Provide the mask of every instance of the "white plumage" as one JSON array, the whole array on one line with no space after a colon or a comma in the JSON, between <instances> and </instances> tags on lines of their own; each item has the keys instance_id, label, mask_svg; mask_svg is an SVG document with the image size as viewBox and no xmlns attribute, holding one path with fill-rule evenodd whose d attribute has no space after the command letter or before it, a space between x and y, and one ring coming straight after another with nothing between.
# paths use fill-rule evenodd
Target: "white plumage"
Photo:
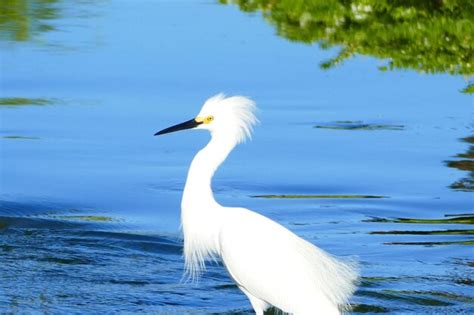
<instances>
[{"instance_id":1,"label":"white plumage","mask_svg":"<svg viewBox=\"0 0 474 315\"><path fill-rule=\"evenodd\" d=\"M190 167L182 199L182 225L184 236L184 252L186 272L193 277L197 277L208 259L221 259L229 273L238 286L248 297L256 313L261 315L269 306L274 306L285 312L299 315L308 314L338 314L345 309L354 290L358 275L354 264L341 262L279 224L251 210L240 208L223 207L215 201L211 187L213 174L235 146L251 136L252 127L257 121L255 114L255 103L250 99L240 96L229 97L219 94L207 100L196 118L185 123L165 129L157 134L162 134L183 129L195 128L209 130L212 136L210 142L195 157Z\"/></svg>"}]
</instances>

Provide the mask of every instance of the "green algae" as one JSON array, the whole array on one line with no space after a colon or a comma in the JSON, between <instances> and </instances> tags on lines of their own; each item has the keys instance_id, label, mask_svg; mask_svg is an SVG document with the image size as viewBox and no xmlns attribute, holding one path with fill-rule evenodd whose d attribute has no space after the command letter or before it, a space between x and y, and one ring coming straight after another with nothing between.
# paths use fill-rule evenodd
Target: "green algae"
<instances>
[{"instance_id":1,"label":"green algae","mask_svg":"<svg viewBox=\"0 0 474 315\"><path fill-rule=\"evenodd\" d=\"M383 244L387 245L407 245L428 246L437 246L458 245L474 245L474 240L467 240L463 241L445 241L433 242L429 241L425 242L387 242Z\"/></svg>"},{"instance_id":2,"label":"green algae","mask_svg":"<svg viewBox=\"0 0 474 315\"><path fill-rule=\"evenodd\" d=\"M389 130L400 131L405 129L404 125L399 125L377 124L365 123L361 121L334 121L336 122L315 125L313 128L321 129L340 130L372 131L379 130Z\"/></svg>"},{"instance_id":3,"label":"green algae","mask_svg":"<svg viewBox=\"0 0 474 315\"><path fill-rule=\"evenodd\" d=\"M381 235L387 235L385 234L394 235L474 235L474 230L466 229L462 229L458 230L445 230L423 231L413 231L409 230L405 231L394 230L390 231L376 231L370 232L370 234Z\"/></svg>"},{"instance_id":4,"label":"green algae","mask_svg":"<svg viewBox=\"0 0 474 315\"><path fill-rule=\"evenodd\" d=\"M65 215L61 216L52 216L52 218L64 220L78 221L99 222L111 222L116 221L115 219L110 217L104 216L84 215Z\"/></svg>"},{"instance_id":5,"label":"green algae","mask_svg":"<svg viewBox=\"0 0 474 315\"><path fill-rule=\"evenodd\" d=\"M4 136L1 138L5 139L14 140L38 140L41 138L37 137L20 136Z\"/></svg>"},{"instance_id":6,"label":"green algae","mask_svg":"<svg viewBox=\"0 0 474 315\"><path fill-rule=\"evenodd\" d=\"M429 306L449 306L453 303L434 298L423 296L414 296L407 293L409 291L384 290L378 291L360 290L356 293L360 296L368 297L386 300L399 301L415 304Z\"/></svg>"},{"instance_id":7,"label":"green algae","mask_svg":"<svg viewBox=\"0 0 474 315\"><path fill-rule=\"evenodd\" d=\"M42 98L33 98L13 97L0 97L0 106L18 106L39 105L48 105L54 103L54 100L50 99Z\"/></svg>"},{"instance_id":8,"label":"green algae","mask_svg":"<svg viewBox=\"0 0 474 315\"><path fill-rule=\"evenodd\" d=\"M386 196L366 195L314 195L284 194L276 195L278 194L269 194L267 195L254 195L250 197L254 198L275 199L374 199L387 198Z\"/></svg>"},{"instance_id":9,"label":"green algae","mask_svg":"<svg viewBox=\"0 0 474 315\"><path fill-rule=\"evenodd\" d=\"M450 217L439 219L425 219L403 218L398 218L392 219L375 217L370 219L364 220L362 221L365 222L390 223L396 223L419 224L474 224L474 215L464 215L462 216L454 217Z\"/></svg>"}]
</instances>

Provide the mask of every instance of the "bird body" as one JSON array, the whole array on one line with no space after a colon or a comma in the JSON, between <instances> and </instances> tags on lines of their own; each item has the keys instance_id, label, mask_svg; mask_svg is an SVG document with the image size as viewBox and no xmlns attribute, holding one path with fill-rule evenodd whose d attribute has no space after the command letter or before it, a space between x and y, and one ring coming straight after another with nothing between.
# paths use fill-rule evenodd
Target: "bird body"
<instances>
[{"instance_id":1,"label":"bird body","mask_svg":"<svg viewBox=\"0 0 474 315\"><path fill-rule=\"evenodd\" d=\"M182 129L196 128L210 130L212 138L208 145L197 153L190 166L181 204L182 210L182 226L184 237L184 254L186 271L192 277L197 277L204 268L206 260L221 259L229 274L249 299L256 313L261 315L269 306L274 306L285 312L300 315L311 314L338 315L347 303L354 290L358 275L353 265L341 262L279 224L266 217L245 208L223 207L215 201L211 188L212 178L215 172L235 146L250 136L252 127L257 121L254 115L255 105L250 99L238 96L227 98L220 94L208 99L196 119L165 129L156 134L162 134Z\"/></svg>"}]
</instances>

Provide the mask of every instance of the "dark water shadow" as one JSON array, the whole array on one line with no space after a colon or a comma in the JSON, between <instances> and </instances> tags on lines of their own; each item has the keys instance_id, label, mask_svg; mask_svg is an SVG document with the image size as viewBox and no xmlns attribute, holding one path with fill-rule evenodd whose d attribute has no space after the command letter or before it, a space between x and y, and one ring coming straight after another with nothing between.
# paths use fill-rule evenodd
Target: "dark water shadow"
<instances>
[{"instance_id":1,"label":"dark water shadow","mask_svg":"<svg viewBox=\"0 0 474 315\"><path fill-rule=\"evenodd\" d=\"M121 219L116 217L100 214L97 210L58 203L39 201L23 202L0 200L0 231L4 237L15 235L33 235L41 238L56 238L64 242L73 242L69 245L74 245L74 240L86 241L93 240L99 244L119 246L129 249L146 252L163 252L177 254L181 254L182 248L182 241L174 236L144 235L133 232L133 226L126 223ZM126 231L131 228L130 232Z\"/></svg>"},{"instance_id":2,"label":"dark water shadow","mask_svg":"<svg viewBox=\"0 0 474 315\"><path fill-rule=\"evenodd\" d=\"M57 202L50 200L35 199L33 200L24 199L20 200L16 200L0 199L0 216L9 217L33 217L46 219L50 216L71 215L81 215L85 213L97 212L97 210L81 205L73 205L61 202Z\"/></svg>"},{"instance_id":3,"label":"dark water shadow","mask_svg":"<svg viewBox=\"0 0 474 315\"><path fill-rule=\"evenodd\" d=\"M426 306L425 311L428 312L431 307L445 307L452 306L455 308L461 305L474 305L474 297L467 295L439 290L396 290L384 288L385 286L403 282L407 284L411 283L415 285L420 282L427 283L440 283L444 280L436 277L362 277L359 288L356 292L356 297L364 297L374 301L374 304L368 304L373 308L366 308L364 304L361 309L357 304L353 307L352 311L356 313L379 312L395 312L404 310L412 312L413 308L409 305L415 305ZM465 285L470 285L465 283L456 282ZM465 279L456 279L456 281ZM381 307L381 309L376 308Z\"/></svg>"},{"instance_id":4,"label":"dark water shadow","mask_svg":"<svg viewBox=\"0 0 474 315\"><path fill-rule=\"evenodd\" d=\"M382 300L393 301L398 301L410 304L415 304L425 306L449 306L453 305L453 303L432 297L431 298L429 293L426 293L426 296L422 296L422 294L417 294L421 296L419 296L412 294L414 292L390 290L370 291L360 290L356 293L360 296L374 298Z\"/></svg>"},{"instance_id":5,"label":"dark water shadow","mask_svg":"<svg viewBox=\"0 0 474 315\"><path fill-rule=\"evenodd\" d=\"M63 220L57 220L23 217L0 217L0 231L3 235L0 239L4 241L3 246L10 251L20 243L15 241L15 239L30 238L29 243L36 243L46 247L71 248L79 246L83 246L91 248L112 248L126 250L132 250L144 253L153 254L164 254L181 255L182 251L182 242L178 239L174 237L155 235L145 235L123 232L100 230L105 225L100 225L82 222Z\"/></svg>"}]
</instances>

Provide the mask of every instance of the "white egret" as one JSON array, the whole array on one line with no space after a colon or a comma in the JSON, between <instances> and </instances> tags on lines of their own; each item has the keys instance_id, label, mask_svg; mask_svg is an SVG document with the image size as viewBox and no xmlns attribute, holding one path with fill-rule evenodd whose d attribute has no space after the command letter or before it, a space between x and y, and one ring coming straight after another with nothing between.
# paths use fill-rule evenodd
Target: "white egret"
<instances>
[{"instance_id":1,"label":"white egret","mask_svg":"<svg viewBox=\"0 0 474 315\"><path fill-rule=\"evenodd\" d=\"M154 135L160 135L180 130L193 128L210 130L211 140L194 158L190 167L182 198L182 227L184 235L184 254L186 271L193 277L198 275L204 269L206 259L221 259L231 277L248 298L256 313L260 315L269 307L274 306L285 312L299 315L304 314L321 314L325 315L338 314L345 309L354 290L358 274L353 264L342 262L268 218L245 208L225 207L217 203L213 196L211 181L214 173L235 146L251 136L252 126L258 121L254 115L255 103L251 100L241 96L226 97L221 93L207 100L196 118L160 131Z\"/></svg>"}]
</instances>

